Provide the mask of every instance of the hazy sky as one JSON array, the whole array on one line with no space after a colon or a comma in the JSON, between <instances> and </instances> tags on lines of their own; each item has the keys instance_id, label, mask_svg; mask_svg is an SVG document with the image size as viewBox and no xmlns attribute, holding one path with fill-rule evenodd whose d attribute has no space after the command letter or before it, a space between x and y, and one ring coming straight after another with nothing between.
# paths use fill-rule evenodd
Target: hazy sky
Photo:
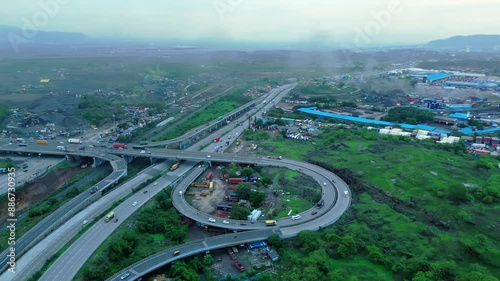
<instances>
[{"instance_id":1,"label":"hazy sky","mask_svg":"<svg viewBox=\"0 0 500 281\"><path fill-rule=\"evenodd\" d=\"M140 0L16 0L4 2L1 9L0 25L9 25L23 28L31 24L40 30L55 31L77 31L93 36L146 37L181 38L189 39L204 38L242 40L248 41L329 42L343 41L350 44L409 43L419 43L455 35L480 34L500 34L500 22L497 18L500 11L500 0L320 0ZM43 7L42 3L50 3L49 9Z\"/></svg>"}]
</instances>

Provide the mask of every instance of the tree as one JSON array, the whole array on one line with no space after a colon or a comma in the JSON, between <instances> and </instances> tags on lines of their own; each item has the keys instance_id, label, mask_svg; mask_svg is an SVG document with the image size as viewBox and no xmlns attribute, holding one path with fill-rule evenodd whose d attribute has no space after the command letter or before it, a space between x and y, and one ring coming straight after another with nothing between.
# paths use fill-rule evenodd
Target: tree
<instances>
[{"instance_id":1,"label":"tree","mask_svg":"<svg viewBox=\"0 0 500 281\"><path fill-rule=\"evenodd\" d=\"M243 182L242 184L241 182L235 190L235 194L236 193L239 199L248 200L249 200L250 196L252 192L251 189L252 189L252 185L249 183Z\"/></svg>"},{"instance_id":2,"label":"tree","mask_svg":"<svg viewBox=\"0 0 500 281\"><path fill-rule=\"evenodd\" d=\"M279 235L274 233L268 237L268 241L270 245L278 249L279 249L283 246L283 242Z\"/></svg>"},{"instance_id":3,"label":"tree","mask_svg":"<svg viewBox=\"0 0 500 281\"><path fill-rule=\"evenodd\" d=\"M473 271L461 276L458 277L458 281L498 281L498 279L490 275L483 273L475 271Z\"/></svg>"},{"instance_id":4,"label":"tree","mask_svg":"<svg viewBox=\"0 0 500 281\"><path fill-rule=\"evenodd\" d=\"M203 264L207 266L209 266L213 264L215 263L213 262L215 262L213 258L210 254L206 254L203 258Z\"/></svg>"},{"instance_id":5,"label":"tree","mask_svg":"<svg viewBox=\"0 0 500 281\"><path fill-rule=\"evenodd\" d=\"M461 184L456 184L454 185L453 185L448 188L448 198L454 202L457 203L461 203L466 201L467 199L467 189Z\"/></svg>"},{"instance_id":6,"label":"tree","mask_svg":"<svg viewBox=\"0 0 500 281\"><path fill-rule=\"evenodd\" d=\"M271 179L269 176L264 176L262 177L261 178L261 183L264 185L268 185L272 184L272 180Z\"/></svg>"},{"instance_id":7,"label":"tree","mask_svg":"<svg viewBox=\"0 0 500 281\"><path fill-rule=\"evenodd\" d=\"M204 268L202 263L198 257L195 257L189 261L188 266L194 270L198 273L202 273Z\"/></svg>"},{"instance_id":8,"label":"tree","mask_svg":"<svg viewBox=\"0 0 500 281\"><path fill-rule=\"evenodd\" d=\"M248 167L244 168L241 172L242 177L243 176L250 177L253 173L254 172L252 168Z\"/></svg>"},{"instance_id":9,"label":"tree","mask_svg":"<svg viewBox=\"0 0 500 281\"><path fill-rule=\"evenodd\" d=\"M250 211L246 208L241 207L237 204L233 204L233 206L231 210L231 217L232 219L241 220L247 220L247 218L250 213Z\"/></svg>"},{"instance_id":10,"label":"tree","mask_svg":"<svg viewBox=\"0 0 500 281\"><path fill-rule=\"evenodd\" d=\"M265 199L265 194L264 192L256 191L255 192L251 192L250 195L249 200L253 207L257 207L256 208L261 206Z\"/></svg>"}]
</instances>

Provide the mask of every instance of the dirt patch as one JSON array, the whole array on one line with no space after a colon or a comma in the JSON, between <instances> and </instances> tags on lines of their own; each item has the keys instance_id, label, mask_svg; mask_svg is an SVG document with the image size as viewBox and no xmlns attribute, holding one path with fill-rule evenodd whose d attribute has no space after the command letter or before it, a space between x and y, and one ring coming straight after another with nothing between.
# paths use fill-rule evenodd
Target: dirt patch
<instances>
[{"instance_id":1,"label":"dirt patch","mask_svg":"<svg viewBox=\"0 0 500 281\"><path fill-rule=\"evenodd\" d=\"M16 191L16 213L21 214L28 208L54 191L62 187L72 178L83 171L78 165L77 167L53 171L31 183ZM5 220L7 217L7 210L6 206L0 206L0 220ZM1 205L6 205L7 201L3 201Z\"/></svg>"},{"instance_id":2,"label":"dirt patch","mask_svg":"<svg viewBox=\"0 0 500 281\"><path fill-rule=\"evenodd\" d=\"M201 176L195 182L203 182L206 176L210 171L214 175L212 180L214 184L214 188L212 193L208 193L208 188L190 187L187 190L187 195L192 195L191 205L195 208L201 212L211 214L216 211L216 205L223 203L226 190L226 183L219 179L220 174L220 170L214 169L209 169ZM200 195L203 191L207 192L206 196Z\"/></svg>"}]
</instances>

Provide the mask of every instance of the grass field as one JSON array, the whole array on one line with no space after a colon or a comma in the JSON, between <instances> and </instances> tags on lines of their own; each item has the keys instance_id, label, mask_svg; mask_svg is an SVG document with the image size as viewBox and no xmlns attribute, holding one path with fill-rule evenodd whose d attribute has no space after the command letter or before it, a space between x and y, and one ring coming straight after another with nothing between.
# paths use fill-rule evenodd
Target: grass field
<instances>
[{"instance_id":1,"label":"grass field","mask_svg":"<svg viewBox=\"0 0 500 281\"><path fill-rule=\"evenodd\" d=\"M473 271L500 276L500 251L498 247L500 236L496 228L500 214L498 204L484 204L476 197L477 193L491 176L499 172L498 168L482 169L480 163L481 159L469 155L453 153L440 148L436 145L408 139L393 138L362 130L328 129L323 135L308 142L279 138L261 141L258 151L264 155L282 155L288 158L313 160L328 164L339 170L347 169L353 172L354 179L366 187L362 190L353 190L353 205L339 222L322 233L324 240L332 230L336 235L353 236L357 244L355 254L345 257L339 255L340 247L328 254L328 258L335 261L329 271L350 280L394 280L411 279L418 271L429 272L440 278L428 280L446 280ZM464 201L456 202L450 197L455 186L467 186Z\"/></svg>"}]
</instances>

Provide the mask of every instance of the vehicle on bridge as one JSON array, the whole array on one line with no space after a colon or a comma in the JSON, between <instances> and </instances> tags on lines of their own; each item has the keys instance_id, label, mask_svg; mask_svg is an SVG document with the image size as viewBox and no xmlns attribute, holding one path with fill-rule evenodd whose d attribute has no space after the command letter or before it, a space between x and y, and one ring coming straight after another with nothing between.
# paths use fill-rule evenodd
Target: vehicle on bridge
<instances>
[{"instance_id":1,"label":"vehicle on bridge","mask_svg":"<svg viewBox=\"0 0 500 281\"><path fill-rule=\"evenodd\" d=\"M57 150L66 151L66 148L63 146L57 146L56 148Z\"/></svg>"},{"instance_id":2,"label":"vehicle on bridge","mask_svg":"<svg viewBox=\"0 0 500 281\"><path fill-rule=\"evenodd\" d=\"M81 139L68 139L68 143L77 144L78 144L82 143Z\"/></svg>"},{"instance_id":3,"label":"vehicle on bridge","mask_svg":"<svg viewBox=\"0 0 500 281\"><path fill-rule=\"evenodd\" d=\"M47 145L48 144L47 140L36 140L36 144L42 144Z\"/></svg>"},{"instance_id":4,"label":"vehicle on bridge","mask_svg":"<svg viewBox=\"0 0 500 281\"><path fill-rule=\"evenodd\" d=\"M19 143L18 146L27 146L29 145L25 142L21 142L23 143Z\"/></svg>"},{"instance_id":5,"label":"vehicle on bridge","mask_svg":"<svg viewBox=\"0 0 500 281\"><path fill-rule=\"evenodd\" d=\"M132 149L141 150L146 150L146 147L144 146L132 146Z\"/></svg>"},{"instance_id":6,"label":"vehicle on bridge","mask_svg":"<svg viewBox=\"0 0 500 281\"><path fill-rule=\"evenodd\" d=\"M318 208L322 208L324 205L324 200L323 199L319 201L316 206Z\"/></svg>"},{"instance_id":7,"label":"vehicle on bridge","mask_svg":"<svg viewBox=\"0 0 500 281\"><path fill-rule=\"evenodd\" d=\"M148 141L146 140L141 140L140 143L140 145L147 145L148 143Z\"/></svg>"},{"instance_id":8,"label":"vehicle on bridge","mask_svg":"<svg viewBox=\"0 0 500 281\"><path fill-rule=\"evenodd\" d=\"M267 220L265 221L266 225L267 226L275 226L277 222L276 220Z\"/></svg>"},{"instance_id":9,"label":"vehicle on bridge","mask_svg":"<svg viewBox=\"0 0 500 281\"><path fill-rule=\"evenodd\" d=\"M126 149L128 148L126 144L122 143L114 143L113 146L113 148L122 149Z\"/></svg>"},{"instance_id":10,"label":"vehicle on bridge","mask_svg":"<svg viewBox=\"0 0 500 281\"><path fill-rule=\"evenodd\" d=\"M105 222L109 222L114 216L114 212L111 212L107 214L105 218Z\"/></svg>"},{"instance_id":11,"label":"vehicle on bridge","mask_svg":"<svg viewBox=\"0 0 500 281\"><path fill-rule=\"evenodd\" d=\"M283 159L282 156L267 156L268 159L273 159L282 160Z\"/></svg>"}]
</instances>

